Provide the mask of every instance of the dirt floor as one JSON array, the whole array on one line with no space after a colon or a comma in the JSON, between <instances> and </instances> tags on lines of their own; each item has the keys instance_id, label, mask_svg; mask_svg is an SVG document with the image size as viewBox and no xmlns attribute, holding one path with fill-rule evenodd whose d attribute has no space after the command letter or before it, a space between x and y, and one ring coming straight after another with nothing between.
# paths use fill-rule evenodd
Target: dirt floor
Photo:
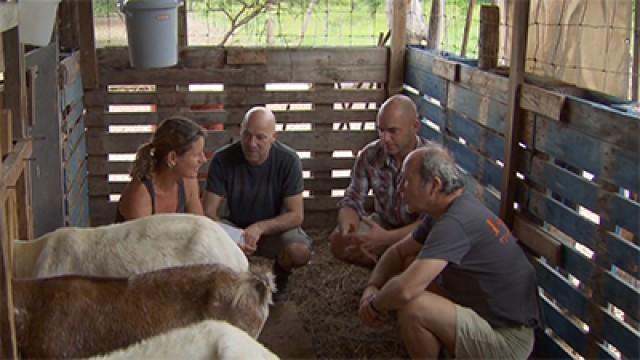
<instances>
[{"instance_id":1,"label":"dirt floor","mask_svg":"<svg viewBox=\"0 0 640 360\"><path fill-rule=\"evenodd\" d=\"M328 231L307 231L314 240L314 254L310 264L293 273L290 284L290 300L297 308L297 317L306 334L310 338L315 358L322 359L379 359L406 358L407 354L400 338L395 322L378 329L364 327L357 317L357 312L360 296L368 278L369 271L357 267L344 264L333 258L328 249L327 240Z\"/></svg>"}]
</instances>

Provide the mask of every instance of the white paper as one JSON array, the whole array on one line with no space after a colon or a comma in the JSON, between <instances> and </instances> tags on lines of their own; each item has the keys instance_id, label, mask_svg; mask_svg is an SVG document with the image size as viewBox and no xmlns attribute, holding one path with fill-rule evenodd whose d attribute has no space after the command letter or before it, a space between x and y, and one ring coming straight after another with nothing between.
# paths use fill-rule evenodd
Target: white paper
<instances>
[{"instance_id":1,"label":"white paper","mask_svg":"<svg viewBox=\"0 0 640 360\"><path fill-rule=\"evenodd\" d=\"M244 243L243 233L243 229L227 224L220 222L219 223L220 225L231 238L231 239L239 245L243 245Z\"/></svg>"}]
</instances>

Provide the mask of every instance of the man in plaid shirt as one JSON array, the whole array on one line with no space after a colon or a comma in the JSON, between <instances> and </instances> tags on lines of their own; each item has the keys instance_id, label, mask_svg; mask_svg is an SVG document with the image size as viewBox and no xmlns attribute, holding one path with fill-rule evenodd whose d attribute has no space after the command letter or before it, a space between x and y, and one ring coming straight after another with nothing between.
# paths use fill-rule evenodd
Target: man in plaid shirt
<instances>
[{"instance_id":1,"label":"man in plaid shirt","mask_svg":"<svg viewBox=\"0 0 640 360\"><path fill-rule=\"evenodd\" d=\"M339 202L338 225L329 238L331 251L336 258L346 262L373 269L377 260L388 247L397 242L413 231L419 222L418 216L409 212L402 191L404 178L400 171L404 159L411 151L426 144L426 141L417 135L420 124L416 107L411 99L403 95L394 95L382 104L379 110L376 121L379 138L366 145L357 157L351 173L352 179L346 191L343 199ZM370 189L374 193L374 212L368 216L364 204Z\"/></svg>"}]
</instances>

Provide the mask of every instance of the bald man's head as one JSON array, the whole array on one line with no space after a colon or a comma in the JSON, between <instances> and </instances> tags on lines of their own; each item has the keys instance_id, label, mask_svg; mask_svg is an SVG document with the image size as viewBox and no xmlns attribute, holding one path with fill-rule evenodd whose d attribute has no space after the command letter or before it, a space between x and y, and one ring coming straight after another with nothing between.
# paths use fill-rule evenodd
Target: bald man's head
<instances>
[{"instance_id":1,"label":"bald man's head","mask_svg":"<svg viewBox=\"0 0 640 360\"><path fill-rule=\"evenodd\" d=\"M258 165L263 163L268 158L271 147L276 138L275 123L276 125L275 117L272 111L263 107L254 107L247 112L241 124L241 146L245 158L251 165Z\"/></svg>"},{"instance_id":2,"label":"bald man's head","mask_svg":"<svg viewBox=\"0 0 640 360\"><path fill-rule=\"evenodd\" d=\"M384 146L386 153L394 157L401 162L408 153L416 147L416 137L419 127L419 122L416 107L412 100L404 95L394 95L385 101L380 108L378 114L376 123L380 139Z\"/></svg>"}]
</instances>

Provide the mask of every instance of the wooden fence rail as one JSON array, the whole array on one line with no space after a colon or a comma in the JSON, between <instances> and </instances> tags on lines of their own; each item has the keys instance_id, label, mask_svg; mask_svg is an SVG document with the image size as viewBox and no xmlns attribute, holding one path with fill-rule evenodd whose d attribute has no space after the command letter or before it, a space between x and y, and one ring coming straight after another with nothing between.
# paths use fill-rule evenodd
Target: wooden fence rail
<instances>
[{"instance_id":1,"label":"wooden fence rail","mask_svg":"<svg viewBox=\"0 0 640 360\"><path fill-rule=\"evenodd\" d=\"M377 48L279 49L223 48L189 48L182 51L179 64L174 69L136 70L129 68L126 48L105 48L98 51L100 82L98 89L85 93L88 162L91 223L97 225L114 221L115 200L124 187L126 177L114 180L117 175L126 175L131 164L130 157L141 144L149 140L151 128L167 116L178 114L189 117L208 129L205 151L209 156L218 148L239 139L238 129L245 112L253 106L259 105L272 107L282 129L277 136L279 140L303 153L303 169L308 173L305 179L305 206L307 222L313 222L314 215L323 226L334 219L337 194L331 191L342 190L348 185L348 173L353 163L354 152L376 137L374 124L378 106L386 96L385 86L387 75L388 49ZM201 181L206 177L208 163L201 168ZM347 155L337 156L334 151L344 151ZM130 156L126 159L115 159L117 155ZM344 174L334 174L339 169Z\"/></svg>"}]
</instances>

